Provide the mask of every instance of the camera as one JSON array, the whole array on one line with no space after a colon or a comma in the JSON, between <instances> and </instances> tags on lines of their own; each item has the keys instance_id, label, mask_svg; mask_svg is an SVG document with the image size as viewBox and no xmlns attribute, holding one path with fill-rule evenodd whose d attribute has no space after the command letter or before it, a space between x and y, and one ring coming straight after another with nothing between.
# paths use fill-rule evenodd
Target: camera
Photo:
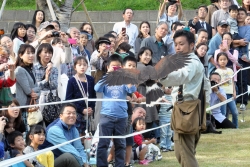
<instances>
[{"instance_id":1,"label":"camera","mask_svg":"<svg viewBox=\"0 0 250 167\"><path fill-rule=\"evenodd\" d=\"M6 121L6 123L10 121L7 119L9 118L5 117L1 119Z\"/></svg>"},{"instance_id":2,"label":"camera","mask_svg":"<svg viewBox=\"0 0 250 167\"><path fill-rule=\"evenodd\" d=\"M56 31L53 31L51 37L60 37L60 33Z\"/></svg>"},{"instance_id":3,"label":"camera","mask_svg":"<svg viewBox=\"0 0 250 167\"><path fill-rule=\"evenodd\" d=\"M210 81L211 87L217 85L218 83L214 81ZM219 89L218 85L217 88Z\"/></svg>"}]
</instances>

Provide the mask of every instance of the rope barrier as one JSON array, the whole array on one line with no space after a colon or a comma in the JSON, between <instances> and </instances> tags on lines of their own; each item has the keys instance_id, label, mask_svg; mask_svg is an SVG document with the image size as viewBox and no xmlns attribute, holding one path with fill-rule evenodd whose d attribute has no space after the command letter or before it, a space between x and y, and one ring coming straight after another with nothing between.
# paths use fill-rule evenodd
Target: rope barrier
<instances>
[{"instance_id":1,"label":"rope barrier","mask_svg":"<svg viewBox=\"0 0 250 167\"><path fill-rule=\"evenodd\" d=\"M87 137L89 138L89 136L81 136L81 137L62 143L58 145L54 146L41 150L31 153L13 158L0 162L0 166L10 166L26 160L36 156L45 152L53 150L70 143L74 141L79 140L82 138ZM31 107L38 106L50 105L67 103L74 102L82 100L91 101L127 101L129 100L117 99L94 99L84 98L80 98L78 99L70 100L55 102L41 104L31 105L22 106L14 107L12 108L27 108ZM169 123L157 127L130 134L123 136L91 136L91 138L110 138L108 139L114 138L112 139L121 138L125 138L132 137L132 136L148 132L154 130L170 125ZM215 108L219 107L228 103L235 99L233 97L229 99L228 99L225 101L219 103L206 109L206 111L209 111ZM239 69L231 78L232 78L240 71L250 69L250 67L246 67L246 68ZM229 81L225 81L211 87L212 88L213 88ZM154 104L166 104L166 102L151 102ZM249 92L247 91L241 94L236 97L237 98L244 95L245 94ZM3 110L8 110L8 108L1 108L0 111ZM134 103L133 101L133 104L146 104L145 102L143 103Z\"/></svg>"},{"instance_id":2,"label":"rope barrier","mask_svg":"<svg viewBox=\"0 0 250 167\"><path fill-rule=\"evenodd\" d=\"M2 161L0 164L1 167L10 166L34 157L40 154L46 153L47 152L58 148L75 141L85 137L86 136L82 136L80 137L75 139L59 144L55 146L54 146L41 150L30 153L20 156L6 160ZM132 137L132 136L144 133L157 129L170 125L169 123L167 124L165 124L158 127L145 130L138 132L137 132L123 136L92 136L92 138L110 138L108 139L114 138L112 139L119 138L125 138Z\"/></svg>"}]
</instances>

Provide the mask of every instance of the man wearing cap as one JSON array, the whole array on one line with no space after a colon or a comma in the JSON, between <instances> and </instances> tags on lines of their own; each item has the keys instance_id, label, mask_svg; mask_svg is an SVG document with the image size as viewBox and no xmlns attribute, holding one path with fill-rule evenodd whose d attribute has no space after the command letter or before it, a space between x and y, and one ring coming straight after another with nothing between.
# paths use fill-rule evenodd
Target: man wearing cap
<instances>
[{"instance_id":1,"label":"man wearing cap","mask_svg":"<svg viewBox=\"0 0 250 167\"><path fill-rule=\"evenodd\" d=\"M68 38L65 32L59 32L61 38L65 47L65 48L63 51L62 48L57 47L53 47L53 55L51 61L53 63L53 67L55 67L58 69L58 73L61 74L61 64L66 63L68 63L72 61L72 57L71 50L70 46L68 42ZM36 41L32 42L31 45L37 49L41 43L48 43L50 44L54 37L52 36L52 32L55 32L54 27L50 22L47 21L42 23L41 24L38 30L38 35L39 35ZM61 83L61 75L58 75L58 83ZM65 98L61 96L59 92L59 96L62 100L63 99ZM58 84L58 88L59 88L61 84ZM36 60L35 61L36 63Z\"/></svg>"},{"instance_id":2,"label":"man wearing cap","mask_svg":"<svg viewBox=\"0 0 250 167\"><path fill-rule=\"evenodd\" d=\"M198 8L197 14L198 15L194 17L194 18L189 21L188 26L194 28L196 32L197 33L199 29L204 28L206 30L207 30L208 35L208 39L209 41L212 37L212 27L206 22L205 21L206 15L207 17L208 10L207 6L203 5L200 5Z\"/></svg>"},{"instance_id":3,"label":"man wearing cap","mask_svg":"<svg viewBox=\"0 0 250 167\"><path fill-rule=\"evenodd\" d=\"M216 33L216 26L217 26L219 21L223 20L227 20L229 17L229 7L231 4L231 0L219 0L218 2L221 8L221 9L214 12L211 19L211 25L213 29L213 35L217 34Z\"/></svg>"},{"instance_id":4,"label":"man wearing cap","mask_svg":"<svg viewBox=\"0 0 250 167\"><path fill-rule=\"evenodd\" d=\"M155 31L155 35L153 35L150 37L143 40L141 44L141 48L144 47L149 47L152 51L153 52L152 59L153 64L155 64L160 61L161 57L163 56L170 55L175 53L173 46L173 43L169 42L165 42L164 44L163 38L167 35L168 29L168 24L165 22L159 22L157 26ZM166 44L167 43L169 44Z\"/></svg>"},{"instance_id":5,"label":"man wearing cap","mask_svg":"<svg viewBox=\"0 0 250 167\"><path fill-rule=\"evenodd\" d=\"M209 49L207 53L208 55L208 62L209 60L208 67L208 74L210 74L215 68L219 68L218 67L215 62L213 57L215 50L219 49L220 44L221 46L222 38L222 34L226 32L228 32L228 22L225 20L221 20L218 24L217 28L217 32L215 36L213 36L209 43Z\"/></svg>"},{"instance_id":6,"label":"man wearing cap","mask_svg":"<svg viewBox=\"0 0 250 167\"><path fill-rule=\"evenodd\" d=\"M127 8L123 11L123 17L124 21L122 22L115 23L114 28L113 26L113 31L114 31L118 34L123 33L127 34L129 37L129 43L133 49L135 46L135 41L138 35L138 27L134 24L131 23L131 21L133 18L134 14L132 10L133 9Z\"/></svg>"}]
</instances>

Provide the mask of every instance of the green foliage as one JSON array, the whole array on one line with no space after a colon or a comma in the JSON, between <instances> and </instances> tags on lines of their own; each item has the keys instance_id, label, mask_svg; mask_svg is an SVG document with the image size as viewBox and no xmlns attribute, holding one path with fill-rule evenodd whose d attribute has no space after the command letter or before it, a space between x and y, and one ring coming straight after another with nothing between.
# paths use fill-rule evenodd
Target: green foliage
<instances>
[{"instance_id":1,"label":"green foliage","mask_svg":"<svg viewBox=\"0 0 250 167\"><path fill-rule=\"evenodd\" d=\"M115 10L122 10L125 8L129 7L135 10L158 10L159 8L159 2L164 0L84 0L88 10L91 11ZM6 7L5 9L12 10L16 9L19 10L35 10L36 8L35 0L7 0ZM181 0L183 8L184 9L196 9L199 5L203 4L207 5L210 4L210 0ZM62 5L65 0L54 0L59 6ZM74 7L76 7L78 3L82 1L80 0L74 0ZM82 10L82 5L80 5L77 10ZM1 5L3 1L4 0L0 0ZM241 3L241 0L237 1Z\"/></svg>"}]
</instances>

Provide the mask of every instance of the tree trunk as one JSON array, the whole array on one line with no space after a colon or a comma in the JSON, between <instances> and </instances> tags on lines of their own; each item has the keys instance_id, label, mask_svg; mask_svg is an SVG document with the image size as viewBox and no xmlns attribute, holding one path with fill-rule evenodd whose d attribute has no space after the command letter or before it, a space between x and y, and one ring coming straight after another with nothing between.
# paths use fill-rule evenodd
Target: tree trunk
<instances>
[{"instance_id":1,"label":"tree trunk","mask_svg":"<svg viewBox=\"0 0 250 167\"><path fill-rule=\"evenodd\" d=\"M52 5L56 16L58 21L60 22L61 28L62 31L66 32L69 27L71 19L71 16L73 8L72 9L74 0L65 0L64 4L60 7L58 7L54 0L51 0ZM46 20L51 20L51 16L46 0L36 0L36 1L38 8L39 9L44 11L45 12L45 16Z\"/></svg>"}]
</instances>

